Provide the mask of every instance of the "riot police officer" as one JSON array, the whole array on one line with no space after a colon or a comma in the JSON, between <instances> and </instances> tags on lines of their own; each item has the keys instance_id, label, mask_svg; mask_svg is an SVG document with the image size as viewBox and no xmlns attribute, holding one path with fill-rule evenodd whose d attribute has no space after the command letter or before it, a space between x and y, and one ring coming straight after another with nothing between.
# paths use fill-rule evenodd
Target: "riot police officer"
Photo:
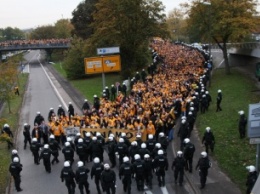
<instances>
[{"instance_id":1,"label":"riot police officer","mask_svg":"<svg viewBox=\"0 0 260 194\"><path fill-rule=\"evenodd\" d=\"M195 151L195 147L194 144L191 143L189 138L185 138L187 139L184 139L184 147L183 154L185 161L185 169L189 171L190 173L192 172L193 160L193 156Z\"/></svg>"},{"instance_id":2,"label":"riot police officer","mask_svg":"<svg viewBox=\"0 0 260 194\"><path fill-rule=\"evenodd\" d=\"M116 176L115 172L111 169L110 168L109 164L105 163L107 164L104 164L104 169L102 173L101 174L101 181L102 187L104 192L106 192L106 194L115 194L116 190Z\"/></svg>"},{"instance_id":3,"label":"riot police officer","mask_svg":"<svg viewBox=\"0 0 260 194\"><path fill-rule=\"evenodd\" d=\"M65 161L70 161L71 166L72 165L74 161L74 151L71 147L70 143L69 142L65 142L65 146L62 150L62 152L64 155Z\"/></svg>"},{"instance_id":4,"label":"riot police officer","mask_svg":"<svg viewBox=\"0 0 260 194\"><path fill-rule=\"evenodd\" d=\"M52 159L51 163L54 164L54 162L59 163L59 159L58 158L59 154L59 150L61 150L61 147L60 147L58 142L55 140L55 136L54 135L50 135L49 145L51 150L52 150L53 159Z\"/></svg>"},{"instance_id":5,"label":"riot police officer","mask_svg":"<svg viewBox=\"0 0 260 194\"><path fill-rule=\"evenodd\" d=\"M155 158L153 162L154 171L155 171L158 181L159 185L159 187L164 186L165 186L165 171L169 170L168 169L168 161L167 157L164 156L164 154L163 150L158 150L158 154Z\"/></svg>"},{"instance_id":6,"label":"riot police officer","mask_svg":"<svg viewBox=\"0 0 260 194\"><path fill-rule=\"evenodd\" d=\"M153 166L152 161L149 155L147 154L145 154L144 157L144 176L146 185L151 189L152 189L152 182L153 174L152 169L153 171Z\"/></svg>"},{"instance_id":7,"label":"riot police officer","mask_svg":"<svg viewBox=\"0 0 260 194\"><path fill-rule=\"evenodd\" d=\"M45 167L46 172L51 173L51 162L50 160L52 152L51 151L49 148L49 145L47 144L45 144L43 149L40 155L39 160L39 162L42 158L43 159L43 163Z\"/></svg>"},{"instance_id":8,"label":"riot police officer","mask_svg":"<svg viewBox=\"0 0 260 194\"><path fill-rule=\"evenodd\" d=\"M24 123L23 133L24 139L24 149L26 149L27 145L28 141L30 146L31 144L31 138L30 129L30 125L28 123Z\"/></svg>"},{"instance_id":9,"label":"riot police officer","mask_svg":"<svg viewBox=\"0 0 260 194\"><path fill-rule=\"evenodd\" d=\"M177 157L174 160L172 164L172 170L174 170L175 185L176 183L177 185L178 176L179 174L179 185L182 186L184 173L185 163L185 159L183 157L183 153L182 151L178 151L177 153Z\"/></svg>"},{"instance_id":10,"label":"riot police officer","mask_svg":"<svg viewBox=\"0 0 260 194\"><path fill-rule=\"evenodd\" d=\"M89 146L88 148L92 154L92 155L93 158L98 157L102 163L103 161L103 155L104 149L102 145L103 144L101 144L97 141L97 137L93 136L95 137L92 137L92 141Z\"/></svg>"},{"instance_id":11,"label":"riot police officer","mask_svg":"<svg viewBox=\"0 0 260 194\"><path fill-rule=\"evenodd\" d=\"M139 191L143 191L144 189L144 163L141 159L140 155L138 154L137 154L133 157L135 158L135 162L133 164L133 170L137 186L137 190Z\"/></svg>"},{"instance_id":12,"label":"riot police officer","mask_svg":"<svg viewBox=\"0 0 260 194\"><path fill-rule=\"evenodd\" d=\"M244 138L245 138L246 128L247 123L247 119L244 113L245 112L241 110L241 111L238 112L240 116L239 121L239 127L238 125L240 137L241 139Z\"/></svg>"},{"instance_id":13,"label":"riot police officer","mask_svg":"<svg viewBox=\"0 0 260 194\"><path fill-rule=\"evenodd\" d=\"M82 161L85 166L85 164L86 152L87 148L85 144L83 143L83 139L81 138L78 139L78 144L76 146L76 153L78 154L80 161Z\"/></svg>"},{"instance_id":14,"label":"riot police officer","mask_svg":"<svg viewBox=\"0 0 260 194\"><path fill-rule=\"evenodd\" d=\"M109 136L111 137L108 137L108 141L106 143L107 146L109 159L112 165L111 168L114 168L116 165L116 159L115 152L116 144L113 138L114 137Z\"/></svg>"},{"instance_id":15,"label":"riot police officer","mask_svg":"<svg viewBox=\"0 0 260 194\"><path fill-rule=\"evenodd\" d=\"M257 181L258 175L257 170L256 172L255 166L250 165L252 166L247 166L246 168L249 172L247 178L246 184L247 188L246 194L250 194L254 186L256 181Z\"/></svg>"},{"instance_id":16,"label":"riot police officer","mask_svg":"<svg viewBox=\"0 0 260 194\"><path fill-rule=\"evenodd\" d=\"M9 138L13 138L14 137L9 125L8 124L4 124L2 131L2 134L7 134ZM9 150L12 146L13 148L13 144L11 140L9 139L7 139L8 148Z\"/></svg>"},{"instance_id":17,"label":"riot police officer","mask_svg":"<svg viewBox=\"0 0 260 194\"><path fill-rule=\"evenodd\" d=\"M123 159L123 163L121 165L119 169L119 177L120 181L122 179L123 187L124 191L128 193L129 194L131 193L131 185L132 181L131 180L133 172L133 167L130 163L129 161L129 157L125 156ZM122 177L122 175L123 176L123 180Z\"/></svg>"},{"instance_id":18,"label":"riot police officer","mask_svg":"<svg viewBox=\"0 0 260 194\"><path fill-rule=\"evenodd\" d=\"M150 153L148 149L146 147L146 143L142 143L141 146L141 147L138 152L142 160L144 159L144 155L147 154L151 155L150 154Z\"/></svg>"},{"instance_id":19,"label":"riot police officer","mask_svg":"<svg viewBox=\"0 0 260 194\"><path fill-rule=\"evenodd\" d=\"M91 136L90 132L86 132L88 133L85 133L85 136L83 140L84 140L84 144L87 146L86 155L86 160L87 162L92 161L92 153L90 149L89 148L90 143L91 145L92 139L90 136Z\"/></svg>"},{"instance_id":20,"label":"riot police officer","mask_svg":"<svg viewBox=\"0 0 260 194\"><path fill-rule=\"evenodd\" d=\"M12 161L12 162L9 167L9 171L11 174L11 175L14 179L15 187L17 191L17 192L21 192L22 190L20 186L21 180L21 178L20 174L22 170L22 163L21 165L20 161L18 157L14 157Z\"/></svg>"},{"instance_id":21,"label":"riot police officer","mask_svg":"<svg viewBox=\"0 0 260 194\"><path fill-rule=\"evenodd\" d=\"M84 189L85 187L86 194L90 194L88 179L88 177L89 169L85 167L84 168L84 163L82 161L78 161L77 165L78 167L77 171L76 169L75 178L77 183L81 194L84 194Z\"/></svg>"},{"instance_id":22,"label":"riot police officer","mask_svg":"<svg viewBox=\"0 0 260 194\"><path fill-rule=\"evenodd\" d=\"M97 157L95 158L94 159L94 163L91 170L91 178L92 180L94 176L95 178L95 182L98 193L99 194L101 194L100 185L101 178L101 174L104 169L104 166L100 163L100 159Z\"/></svg>"},{"instance_id":23,"label":"riot police officer","mask_svg":"<svg viewBox=\"0 0 260 194\"><path fill-rule=\"evenodd\" d=\"M39 161L39 152L41 145L42 144L38 143L37 138L33 138L32 141L32 145L31 143L30 149L33 155L34 159L34 163L38 165L40 164Z\"/></svg>"},{"instance_id":24,"label":"riot police officer","mask_svg":"<svg viewBox=\"0 0 260 194\"><path fill-rule=\"evenodd\" d=\"M18 154L18 151L15 149L12 150L11 161L13 161L13 160L16 156L19 160L20 163L20 158Z\"/></svg>"},{"instance_id":25,"label":"riot police officer","mask_svg":"<svg viewBox=\"0 0 260 194\"><path fill-rule=\"evenodd\" d=\"M149 134L148 136L148 140L145 142L147 146L147 148L150 152L151 153L152 153L155 147L156 141L154 139L152 134Z\"/></svg>"},{"instance_id":26,"label":"riot police officer","mask_svg":"<svg viewBox=\"0 0 260 194\"><path fill-rule=\"evenodd\" d=\"M121 165L123 161L123 158L126 156L128 156L128 148L124 142L124 139L123 138L119 138L119 142L116 146L116 150L115 148L116 153L118 153L119 157L119 165Z\"/></svg>"},{"instance_id":27,"label":"riot police officer","mask_svg":"<svg viewBox=\"0 0 260 194\"><path fill-rule=\"evenodd\" d=\"M75 174L70 166L70 162L69 161L65 161L64 164L64 166L61 172L60 178L63 183L65 179L65 184L68 190L68 194L73 194L75 193L75 189L76 185L74 180L75 178Z\"/></svg>"},{"instance_id":28,"label":"riot police officer","mask_svg":"<svg viewBox=\"0 0 260 194\"><path fill-rule=\"evenodd\" d=\"M208 153L208 149L210 148L212 153L214 151L215 139L213 132L212 132L210 127L206 127L206 130L202 139L202 144L204 144L206 149L207 154Z\"/></svg>"}]
</instances>

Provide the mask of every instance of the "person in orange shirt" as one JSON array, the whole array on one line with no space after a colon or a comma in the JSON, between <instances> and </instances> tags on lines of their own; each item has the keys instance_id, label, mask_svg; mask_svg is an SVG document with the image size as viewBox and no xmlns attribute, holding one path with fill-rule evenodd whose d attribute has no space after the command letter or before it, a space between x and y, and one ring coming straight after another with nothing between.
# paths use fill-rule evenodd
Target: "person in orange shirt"
<instances>
[{"instance_id":1,"label":"person in orange shirt","mask_svg":"<svg viewBox=\"0 0 260 194\"><path fill-rule=\"evenodd\" d=\"M149 120L146 130L147 134L147 138L149 134L155 135L155 127L152 121L150 120Z\"/></svg>"},{"instance_id":2,"label":"person in orange shirt","mask_svg":"<svg viewBox=\"0 0 260 194\"><path fill-rule=\"evenodd\" d=\"M54 125L50 130L50 131L55 137L56 141L60 144L60 143L62 140L62 136L64 136L64 131L61 125L57 120Z\"/></svg>"}]
</instances>

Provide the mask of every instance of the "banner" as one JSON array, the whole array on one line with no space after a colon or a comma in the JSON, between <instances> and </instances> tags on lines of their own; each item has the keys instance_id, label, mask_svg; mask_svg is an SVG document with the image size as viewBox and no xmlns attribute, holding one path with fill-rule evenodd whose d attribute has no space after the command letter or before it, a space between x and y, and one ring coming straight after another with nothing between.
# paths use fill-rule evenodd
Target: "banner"
<instances>
[{"instance_id":1,"label":"banner","mask_svg":"<svg viewBox=\"0 0 260 194\"><path fill-rule=\"evenodd\" d=\"M135 140L136 140L136 136L138 132L139 131L123 129L118 129L112 128L112 129L94 128L81 128L81 133L83 138L84 136L83 132L84 133L89 132L91 133L91 136L96 136L96 133L99 132L100 132L103 137L107 140L107 139L111 133L114 134L115 138L118 140L122 133L126 133L126 136L129 140L131 142ZM147 133L146 135L146 130L141 130L140 133L141 137L143 141L146 141L147 137L146 139Z\"/></svg>"},{"instance_id":2,"label":"banner","mask_svg":"<svg viewBox=\"0 0 260 194\"><path fill-rule=\"evenodd\" d=\"M66 127L68 128L64 128L65 136L67 137L71 137L73 142L75 138L77 133L80 133L80 127Z\"/></svg>"}]
</instances>

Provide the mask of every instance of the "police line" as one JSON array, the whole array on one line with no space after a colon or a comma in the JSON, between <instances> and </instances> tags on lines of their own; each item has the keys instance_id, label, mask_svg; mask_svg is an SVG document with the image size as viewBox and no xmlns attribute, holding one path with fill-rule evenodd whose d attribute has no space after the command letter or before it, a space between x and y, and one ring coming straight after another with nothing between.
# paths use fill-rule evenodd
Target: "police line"
<instances>
[{"instance_id":1,"label":"police line","mask_svg":"<svg viewBox=\"0 0 260 194\"><path fill-rule=\"evenodd\" d=\"M91 136L96 136L96 132L100 132L102 136L106 139L108 138L110 133L114 134L115 138L118 140L122 133L126 133L126 136L131 142L135 140L137 134L141 135L141 139L146 142L147 136L146 130L140 130L140 132L133 130L122 129L110 128L106 129L102 128L88 128L72 127L68 127L70 128L65 128L65 135L68 137L72 137L70 138L74 139L77 133L81 133L81 136L84 137L86 132L90 132Z\"/></svg>"}]
</instances>

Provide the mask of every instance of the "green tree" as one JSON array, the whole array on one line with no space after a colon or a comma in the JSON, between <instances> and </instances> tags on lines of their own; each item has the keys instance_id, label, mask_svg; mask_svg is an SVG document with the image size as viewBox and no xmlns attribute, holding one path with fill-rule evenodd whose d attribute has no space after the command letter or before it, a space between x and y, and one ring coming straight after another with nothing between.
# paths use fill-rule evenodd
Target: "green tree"
<instances>
[{"instance_id":1,"label":"green tree","mask_svg":"<svg viewBox=\"0 0 260 194\"><path fill-rule=\"evenodd\" d=\"M54 28L55 26L55 38L69 38L71 37L72 29L73 31L73 26L68 19L61 19L56 22Z\"/></svg>"},{"instance_id":2,"label":"green tree","mask_svg":"<svg viewBox=\"0 0 260 194\"><path fill-rule=\"evenodd\" d=\"M230 74L230 68L228 59L227 48L227 42L239 42L243 41L243 38L250 33L256 28L257 22L255 15L257 14L256 9L257 1L255 0L211 0L209 4L209 2L203 2L196 0L192 2L191 6L188 6L188 13L189 17L187 26L192 28L191 32L196 32L195 37L200 35L201 40L213 42L214 41L219 47L222 51L225 62L225 70L226 74Z\"/></svg>"},{"instance_id":3,"label":"green tree","mask_svg":"<svg viewBox=\"0 0 260 194\"><path fill-rule=\"evenodd\" d=\"M90 37L92 43L91 46L96 48L101 47L120 46L120 52L122 64L122 70L121 75L125 78L132 74L131 73L144 67L149 62L149 52L148 47L150 38L157 36L163 37L168 37L167 28L165 21L166 17L164 13L163 14L164 8L161 1L155 0L100 0L96 5L97 12L93 13L94 21L92 25L94 29L94 34Z\"/></svg>"},{"instance_id":4,"label":"green tree","mask_svg":"<svg viewBox=\"0 0 260 194\"><path fill-rule=\"evenodd\" d=\"M86 39L90 37L93 33L93 28L89 25L93 22L93 18L92 13L94 13L95 10L96 12L95 4L99 1L97 0L86 0L82 2L77 6L77 7L72 13L73 18L72 16L71 23L73 24L74 28L72 32L72 34L83 39Z\"/></svg>"},{"instance_id":5,"label":"green tree","mask_svg":"<svg viewBox=\"0 0 260 194\"><path fill-rule=\"evenodd\" d=\"M33 30L30 35L30 39L38 39L36 40L43 39L50 39L58 37L56 35L56 30L54 26L50 25L45 25L47 26L40 26Z\"/></svg>"},{"instance_id":6,"label":"green tree","mask_svg":"<svg viewBox=\"0 0 260 194\"><path fill-rule=\"evenodd\" d=\"M25 35L23 31L18 28L7 27L7 28L1 30L1 36L0 38L4 40L17 40L24 39L25 37Z\"/></svg>"}]
</instances>

